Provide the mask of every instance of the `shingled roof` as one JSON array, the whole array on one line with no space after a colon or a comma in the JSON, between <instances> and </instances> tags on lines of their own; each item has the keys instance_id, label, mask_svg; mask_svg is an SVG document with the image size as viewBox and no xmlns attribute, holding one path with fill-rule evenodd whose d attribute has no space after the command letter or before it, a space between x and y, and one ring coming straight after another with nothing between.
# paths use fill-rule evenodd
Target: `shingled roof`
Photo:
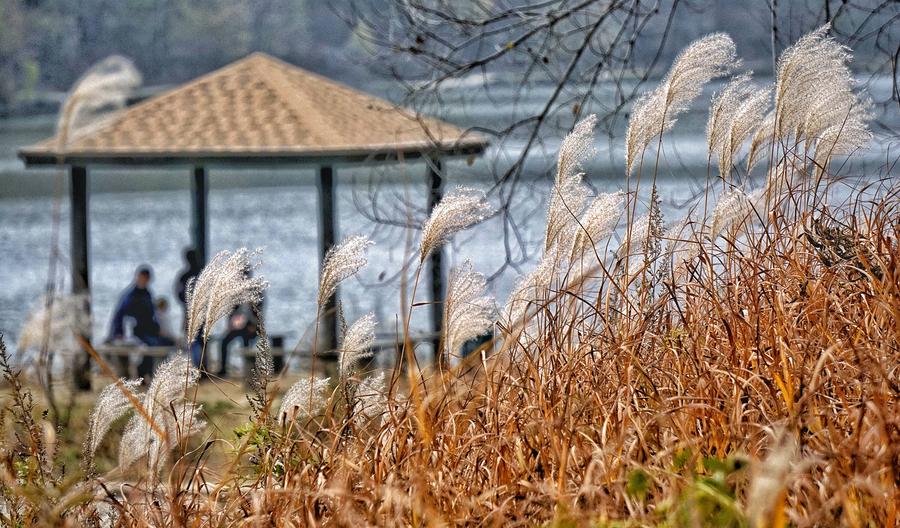
<instances>
[{"instance_id":1,"label":"shingled roof","mask_svg":"<svg viewBox=\"0 0 900 528\"><path fill-rule=\"evenodd\" d=\"M322 159L364 159L394 155L442 152L450 154L468 154L481 152L487 144L483 138L436 119L417 116L393 104L261 53L254 54L131 107L100 124L78 132L70 140L61 159L68 163L159 163L203 160L238 161L269 159L297 160ZM21 150L18 155L28 164L51 164L59 161L55 137Z\"/></svg>"}]
</instances>

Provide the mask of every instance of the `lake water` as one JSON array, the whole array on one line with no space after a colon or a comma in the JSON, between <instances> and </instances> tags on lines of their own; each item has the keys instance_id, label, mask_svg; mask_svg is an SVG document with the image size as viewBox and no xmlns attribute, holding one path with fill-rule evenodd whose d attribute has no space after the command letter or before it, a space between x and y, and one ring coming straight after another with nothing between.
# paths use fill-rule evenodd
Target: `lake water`
<instances>
[{"instance_id":1,"label":"lake water","mask_svg":"<svg viewBox=\"0 0 900 528\"><path fill-rule=\"evenodd\" d=\"M312 329L317 282L317 204L313 169L276 169L232 170L213 168L210 173L210 253L243 247L264 249L260 273L272 284L267 292L266 319L270 333L287 335L289 345ZM189 241L189 167L181 170L92 170L90 207L91 273L95 337L104 337L114 303L138 264L149 263L156 273L151 291L174 300L173 284L181 265L180 254ZM48 262L52 240L54 204L62 207L59 243L62 259L58 275L68 284L68 193L52 191L59 175L53 170L25 170L15 156L16 149L51 135L53 118L0 120L0 329L13 344L25 317L38 300L48 279ZM409 210L416 224L423 218L426 201L426 169L420 162L366 167L355 166L337 167L339 230L341 236L363 232L375 241L368 268L341 289L341 298L348 321L374 310L382 331L392 332L398 324L400 282L398 274L409 254L406 229L372 221L371 215L403 222ZM659 184L667 217L672 220L699 190L706 176L705 142L702 132L706 113L697 110L682 119L676 132L667 137ZM560 137L548 137L531 158L516 195L513 213L530 258L539 253L545 222L545 199L552 180L553 161ZM450 267L470 258L477 270L493 275L505 261L503 225L497 217L458 237L446 248ZM599 192L624 189L621 148L598 141L598 156L586 169L591 186ZM488 188L490 169L484 160L469 166L463 160L446 163L447 189L460 184ZM531 267L528 263L498 273L490 285L501 305L517 277ZM486 104L452 118L465 127L497 109ZM484 158L500 164L516 155L516 144L512 142L490 150ZM427 308L420 308L413 320L413 328L427 328ZM181 321L180 306L173 306L172 321ZM847 167L845 171L862 171L862 167Z\"/></svg>"}]
</instances>

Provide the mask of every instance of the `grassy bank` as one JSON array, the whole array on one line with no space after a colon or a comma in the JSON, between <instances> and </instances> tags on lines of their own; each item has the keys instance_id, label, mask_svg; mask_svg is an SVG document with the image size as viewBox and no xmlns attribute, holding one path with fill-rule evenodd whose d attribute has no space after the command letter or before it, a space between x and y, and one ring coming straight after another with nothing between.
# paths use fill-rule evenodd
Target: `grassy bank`
<instances>
[{"instance_id":1,"label":"grassy bank","mask_svg":"<svg viewBox=\"0 0 900 528\"><path fill-rule=\"evenodd\" d=\"M853 198L835 202L835 159L851 155L868 141L867 100L855 91L846 67L847 51L825 36L825 29L805 37L783 54L774 88L756 86L738 70L733 42L725 35L706 36L683 52L659 87L635 104L628 133L624 192L592 196L582 181L581 163L592 154L594 118L580 121L561 147L540 260L499 310L486 292L485 278L469 262L450 273L439 359L433 366L418 365L405 331L398 334L397 370L373 373L359 367L373 343L375 319L368 316L344 326L335 376L285 381L272 374L266 347L261 345L249 392L228 393L236 408L214 408L216 386L198 384L198 373L183 356L162 365L149 385L121 380L99 394L84 428L55 432L10 367L5 370L12 400L5 417L2 469L3 518L17 525L232 526L446 526L892 526L898 524L900 441L898 344L900 340L900 200L890 180L857 189ZM711 78L735 75L711 104L709 125L710 173L708 188L683 219L662 219L655 182L663 136ZM192 286L186 341L209 339L205 331L239 302L255 303L266 286L261 274L247 275L256 254L241 250L216 256ZM495 213L486 195L474 189L459 189L446 195L427 220L405 276L403 328L414 310L425 261L453 235ZM367 238L354 236L335 246L323 262L317 305L321 312L338 286L366 265ZM457 358L460 345L491 330L495 338L475 354ZM652 188L650 204L637 204L640 187ZM85 447L77 461L67 447L83 440ZM750 173L763 176L754 187Z\"/></svg>"}]
</instances>

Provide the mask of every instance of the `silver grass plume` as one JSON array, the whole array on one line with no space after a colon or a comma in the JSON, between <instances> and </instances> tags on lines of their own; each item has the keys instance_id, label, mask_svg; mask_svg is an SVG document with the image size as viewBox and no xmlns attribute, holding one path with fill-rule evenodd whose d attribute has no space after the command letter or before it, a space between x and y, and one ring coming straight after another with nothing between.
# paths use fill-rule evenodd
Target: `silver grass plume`
<instances>
[{"instance_id":1,"label":"silver grass plume","mask_svg":"<svg viewBox=\"0 0 900 528\"><path fill-rule=\"evenodd\" d=\"M556 273L557 257L555 247L541 259L534 270L517 281L502 311L503 324L507 332L518 333L512 331L521 326L520 331L524 329L528 323L526 319L529 309L542 300L542 296L548 292Z\"/></svg>"},{"instance_id":2,"label":"silver grass plume","mask_svg":"<svg viewBox=\"0 0 900 528\"><path fill-rule=\"evenodd\" d=\"M96 402L90 415L84 449L87 460L92 460L98 448L113 422L117 420L133 409L132 402L126 391L130 392L132 397L137 398L136 394L143 379L127 380L123 378L114 383L109 385L103 389L97 397Z\"/></svg>"},{"instance_id":3,"label":"silver grass plume","mask_svg":"<svg viewBox=\"0 0 900 528\"><path fill-rule=\"evenodd\" d=\"M736 77L713 99L707 129L707 138L710 154L717 156L721 178L725 179L730 173L735 153L747 137L758 128L768 107L771 94L771 88L756 89L750 84L751 74L747 73Z\"/></svg>"},{"instance_id":4,"label":"silver grass plume","mask_svg":"<svg viewBox=\"0 0 900 528\"><path fill-rule=\"evenodd\" d=\"M423 226L419 252L420 264L433 251L448 240L453 235L482 221L495 212L494 208L487 200L484 192L461 186L442 198L434 208Z\"/></svg>"},{"instance_id":5,"label":"silver grass plume","mask_svg":"<svg viewBox=\"0 0 900 528\"><path fill-rule=\"evenodd\" d=\"M185 355L179 354L165 362L156 369L153 379L147 391L141 399L144 410L157 427L152 427L147 418L141 414L137 414L128 422L120 444L119 461L120 469L124 470L147 454L147 467L152 475L156 474L164 463L169 451L175 447L179 441L201 431L206 424L198 417L201 407L185 399L186 391L197 384L200 374Z\"/></svg>"},{"instance_id":6,"label":"silver grass plume","mask_svg":"<svg viewBox=\"0 0 900 528\"><path fill-rule=\"evenodd\" d=\"M735 224L744 220L751 214L753 206L748 196L741 189L735 189L724 193L720 196L714 209L711 216L711 224L709 236L713 240Z\"/></svg>"},{"instance_id":7,"label":"silver grass plume","mask_svg":"<svg viewBox=\"0 0 900 528\"><path fill-rule=\"evenodd\" d=\"M330 378L300 378L284 395L278 413L278 420L293 421L299 418L308 419L320 411L326 404L325 392L329 386ZM310 403L310 394L312 394L312 400Z\"/></svg>"},{"instance_id":8,"label":"silver grass plume","mask_svg":"<svg viewBox=\"0 0 900 528\"><path fill-rule=\"evenodd\" d=\"M229 314L235 305L246 303L257 303L261 300L262 292L268 286L268 282L259 277L253 277L250 272L259 266L253 259L260 254L261 250L250 252L245 247L232 252L223 251L214 256L197 278L191 281L187 290L188 324L186 340L190 344L203 328L205 335L201 336L205 341L216 322Z\"/></svg>"},{"instance_id":9,"label":"silver grass plume","mask_svg":"<svg viewBox=\"0 0 900 528\"><path fill-rule=\"evenodd\" d=\"M747 495L747 512L752 527L759 528L770 525L771 518L779 496L785 488L791 473L797 463L798 451L797 441L791 434L781 433L776 445L772 448L764 459L755 465Z\"/></svg>"},{"instance_id":10,"label":"silver grass plume","mask_svg":"<svg viewBox=\"0 0 900 528\"><path fill-rule=\"evenodd\" d=\"M496 309L494 298L485 294L487 286L484 275L474 271L470 261L466 260L462 265L451 271L446 294L443 328L444 335L442 357L448 359L458 352L465 342L486 333L493 325Z\"/></svg>"},{"instance_id":11,"label":"silver grass plume","mask_svg":"<svg viewBox=\"0 0 900 528\"><path fill-rule=\"evenodd\" d=\"M321 310L330 297L335 293L340 283L355 274L368 263L366 252L369 246L373 244L365 235L355 235L348 237L338 244L329 249L325 256L321 270L317 302L318 309Z\"/></svg>"},{"instance_id":12,"label":"silver grass plume","mask_svg":"<svg viewBox=\"0 0 900 528\"><path fill-rule=\"evenodd\" d=\"M107 109L123 107L133 89L141 84L141 76L130 59L118 55L113 55L95 64L76 81L66 98L57 125L57 131L60 147L64 149L69 133L85 126L95 119L99 112Z\"/></svg>"},{"instance_id":13,"label":"silver grass plume","mask_svg":"<svg viewBox=\"0 0 900 528\"><path fill-rule=\"evenodd\" d=\"M623 211L624 203L624 193L618 191L613 193L600 193L590 204L585 211L578 227L572 249L572 256L573 260L586 252L590 246L608 237L612 234Z\"/></svg>"},{"instance_id":14,"label":"silver grass plume","mask_svg":"<svg viewBox=\"0 0 900 528\"><path fill-rule=\"evenodd\" d=\"M348 378L355 363L372 356L372 349L375 339L375 331L376 321L373 313L368 313L352 324L344 334L343 341L339 350L339 371L342 382Z\"/></svg>"},{"instance_id":15,"label":"silver grass plume","mask_svg":"<svg viewBox=\"0 0 900 528\"><path fill-rule=\"evenodd\" d=\"M867 124L871 117L871 100L861 97L854 90L855 82L847 65L851 58L850 50L827 36L830 25L826 24L817 30L804 36L795 44L783 52L778 64L775 95L775 107L777 122L777 137L784 138L791 134L799 141L816 142L814 161L823 166L831 155L848 153L868 142L872 138Z\"/></svg>"},{"instance_id":16,"label":"silver grass plume","mask_svg":"<svg viewBox=\"0 0 900 528\"><path fill-rule=\"evenodd\" d=\"M748 172L752 170L762 158L762 154L772 145L775 139L776 114L774 110L770 110L765 116L756 128L754 133L752 134L747 159L747 168Z\"/></svg>"},{"instance_id":17,"label":"silver grass plume","mask_svg":"<svg viewBox=\"0 0 900 528\"><path fill-rule=\"evenodd\" d=\"M20 330L18 346L20 350L26 350L30 348L42 348L45 344L48 351L59 353L71 353L82 349L74 336L87 334L91 326L90 312L86 309L88 297L82 294L75 294L69 295L57 293L50 296L42 297L29 314Z\"/></svg>"},{"instance_id":18,"label":"silver grass plume","mask_svg":"<svg viewBox=\"0 0 900 528\"><path fill-rule=\"evenodd\" d=\"M354 411L354 417L357 426L361 426L377 417L381 416L382 418L387 409L386 377L384 372L380 372L362 380L354 393L355 403L353 407Z\"/></svg>"},{"instance_id":19,"label":"silver grass plume","mask_svg":"<svg viewBox=\"0 0 900 528\"><path fill-rule=\"evenodd\" d=\"M581 164L594 153L593 145L596 116L592 114L577 124L564 139L559 150L556 175L554 185L551 191L544 248L545 252L555 245L561 248L568 248L574 235L576 224L575 220L581 215L587 195L587 190L582 183Z\"/></svg>"},{"instance_id":20,"label":"silver grass plume","mask_svg":"<svg viewBox=\"0 0 900 528\"><path fill-rule=\"evenodd\" d=\"M704 85L713 78L729 73L736 65L736 48L731 38L721 32L696 40L681 52L661 84L654 90L638 99L635 103L626 135L626 173L631 174L635 162L652 139L674 126L677 118L701 92Z\"/></svg>"}]
</instances>

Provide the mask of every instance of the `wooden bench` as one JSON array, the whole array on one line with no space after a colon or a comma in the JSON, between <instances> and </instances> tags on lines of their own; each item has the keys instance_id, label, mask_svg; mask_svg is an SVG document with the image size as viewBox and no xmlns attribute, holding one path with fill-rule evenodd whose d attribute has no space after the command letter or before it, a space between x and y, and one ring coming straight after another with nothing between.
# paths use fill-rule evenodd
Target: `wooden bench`
<instances>
[{"instance_id":1,"label":"wooden bench","mask_svg":"<svg viewBox=\"0 0 900 528\"><path fill-rule=\"evenodd\" d=\"M107 363L117 376L132 379L137 378L137 365L131 365L130 359L131 353L142 357L153 357L153 371L164 360L171 355L175 354L177 350L175 346L160 346L152 347L141 345L107 345L99 345L96 349L98 353Z\"/></svg>"}]
</instances>

